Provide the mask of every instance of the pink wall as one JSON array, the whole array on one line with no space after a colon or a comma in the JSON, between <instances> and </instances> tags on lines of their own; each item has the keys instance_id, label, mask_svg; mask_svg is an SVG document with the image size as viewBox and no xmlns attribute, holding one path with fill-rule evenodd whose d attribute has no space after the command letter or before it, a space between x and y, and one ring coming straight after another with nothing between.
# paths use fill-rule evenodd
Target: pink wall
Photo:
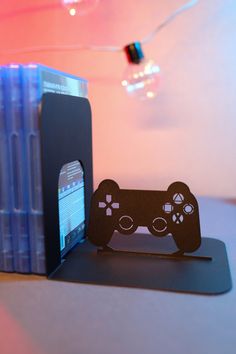
<instances>
[{"instance_id":1,"label":"pink wall","mask_svg":"<svg viewBox=\"0 0 236 354\"><path fill-rule=\"evenodd\" d=\"M236 107L236 50L235 46L236 30L236 2L232 0L201 0L196 7L180 16L144 48L146 56L156 59L162 70L162 84L157 100L142 102L127 96L120 84L126 64L124 53L111 53L80 51L72 52L50 52L10 55L1 55L0 62L4 63L8 61L23 62L33 61L42 63L89 79L89 95L93 112L94 164L95 185L105 178L114 178L123 187L150 189L165 189L173 180L181 180L189 183L194 193L206 195L236 197ZM94 12L86 16L72 18L64 10L57 6L58 0L2 0L0 14L0 32L1 52L30 46L74 44L123 45L142 38L175 9L183 4L185 0L172 0L158 1L154 0L136 1L100 0L100 4ZM26 7L40 6L46 4L53 5L39 11L21 11Z\"/></svg>"}]
</instances>

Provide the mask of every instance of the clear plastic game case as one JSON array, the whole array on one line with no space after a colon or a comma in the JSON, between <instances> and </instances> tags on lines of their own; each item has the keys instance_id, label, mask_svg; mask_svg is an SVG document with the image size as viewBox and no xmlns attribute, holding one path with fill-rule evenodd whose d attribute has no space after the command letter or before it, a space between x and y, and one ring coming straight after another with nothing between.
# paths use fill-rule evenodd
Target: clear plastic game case
<instances>
[{"instance_id":1,"label":"clear plastic game case","mask_svg":"<svg viewBox=\"0 0 236 354\"><path fill-rule=\"evenodd\" d=\"M40 106L43 93L50 92L75 96L87 97L87 81L74 76L70 75L36 64L23 65L23 95L24 117L24 132L26 164L25 167L27 175L28 197L29 234L31 251L31 269L33 273L45 274L45 252L44 239L43 218L42 195L41 164L40 142L39 117L41 106Z\"/></svg>"}]
</instances>

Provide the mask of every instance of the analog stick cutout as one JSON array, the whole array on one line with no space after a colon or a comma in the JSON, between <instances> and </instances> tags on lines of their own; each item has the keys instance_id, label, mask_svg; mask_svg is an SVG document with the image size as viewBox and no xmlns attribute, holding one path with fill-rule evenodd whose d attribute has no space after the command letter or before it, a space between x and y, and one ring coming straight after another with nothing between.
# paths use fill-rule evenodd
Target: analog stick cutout
<instances>
[{"instance_id":1,"label":"analog stick cutout","mask_svg":"<svg viewBox=\"0 0 236 354\"><path fill-rule=\"evenodd\" d=\"M120 228L127 231L130 230L133 226L133 219L129 216L122 216L119 220L119 224Z\"/></svg>"},{"instance_id":2,"label":"analog stick cutout","mask_svg":"<svg viewBox=\"0 0 236 354\"><path fill-rule=\"evenodd\" d=\"M164 218L160 217L158 217L154 219L152 224L153 228L156 232L162 232L166 231L167 227L167 222Z\"/></svg>"}]
</instances>

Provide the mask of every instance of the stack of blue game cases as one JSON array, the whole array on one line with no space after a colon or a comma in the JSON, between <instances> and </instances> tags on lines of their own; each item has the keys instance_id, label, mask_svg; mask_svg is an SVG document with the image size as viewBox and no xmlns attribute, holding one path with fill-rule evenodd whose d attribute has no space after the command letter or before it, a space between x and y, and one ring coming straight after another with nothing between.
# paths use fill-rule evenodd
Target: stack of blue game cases
<instances>
[{"instance_id":1,"label":"stack of blue game cases","mask_svg":"<svg viewBox=\"0 0 236 354\"><path fill-rule=\"evenodd\" d=\"M42 95L47 92L51 92L82 97L87 97L87 81L77 77L36 64L21 65L16 64L0 66L0 271L45 274L45 256L43 214L41 168L40 138L39 125L39 116L41 105Z\"/></svg>"}]
</instances>

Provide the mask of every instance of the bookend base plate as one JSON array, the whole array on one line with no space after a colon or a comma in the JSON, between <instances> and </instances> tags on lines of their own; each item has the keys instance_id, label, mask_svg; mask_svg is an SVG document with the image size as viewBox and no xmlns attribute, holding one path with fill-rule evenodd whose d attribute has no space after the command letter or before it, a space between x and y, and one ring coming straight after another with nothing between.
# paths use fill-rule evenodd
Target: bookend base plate
<instances>
[{"instance_id":1,"label":"bookend base plate","mask_svg":"<svg viewBox=\"0 0 236 354\"><path fill-rule=\"evenodd\" d=\"M115 232L109 246L122 252L98 252L98 249L87 240L84 243L77 246L69 253L61 264L49 277L50 279L73 282L102 285L172 291L179 292L199 294L214 295L224 293L230 290L232 286L230 273L225 245L222 241L212 238L202 238L202 243L199 249L195 252L179 258L179 256L172 258L168 256L176 251L171 235L161 239L145 234L136 234L129 236L125 236ZM162 255L161 257L153 256L154 252Z\"/></svg>"}]
</instances>

